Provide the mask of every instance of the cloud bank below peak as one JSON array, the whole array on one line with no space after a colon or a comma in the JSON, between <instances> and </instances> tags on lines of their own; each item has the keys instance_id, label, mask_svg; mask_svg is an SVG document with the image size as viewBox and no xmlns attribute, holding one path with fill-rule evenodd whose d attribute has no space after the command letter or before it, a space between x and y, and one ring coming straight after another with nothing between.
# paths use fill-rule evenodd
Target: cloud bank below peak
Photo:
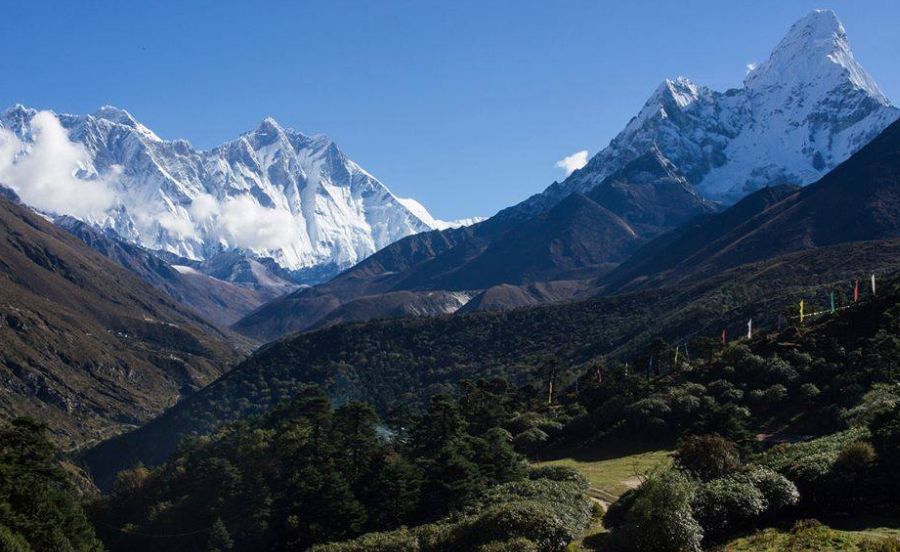
<instances>
[{"instance_id":1,"label":"cloud bank below peak","mask_svg":"<svg viewBox=\"0 0 900 552\"><path fill-rule=\"evenodd\" d=\"M115 204L116 196L110 184L120 172L120 167L114 165L103 177L91 172L91 157L85 147L71 140L56 115L48 111L40 111L33 116L31 130L33 141L26 143L10 130L0 128L0 182L14 190L24 202L40 210L56 214L67 214L81 218L99 217Z\"/></svg>"}]
</instances>

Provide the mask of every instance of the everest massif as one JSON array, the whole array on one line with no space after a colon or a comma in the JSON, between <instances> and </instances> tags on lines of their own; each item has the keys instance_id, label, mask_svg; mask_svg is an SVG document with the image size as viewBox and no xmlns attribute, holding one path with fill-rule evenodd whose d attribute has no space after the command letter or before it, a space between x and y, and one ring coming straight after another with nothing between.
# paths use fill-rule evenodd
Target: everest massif
<instances>
[{"instance_id":1,"label":"everest massif","mask_svg":"<svg viewBox=\"0 0 900 552\"><path fill-rule=\"evenodd\" d=\"M741 88L718 93L682 77L664 81L620 134L581 169L517 206L516 210L532 213L543 211L574 191L586 193L612 174L654 147L659 149L704 197L729 204L766 185L812 183L858 150L900 116L900 110L894 107L854 57L842 24L831 10L816 10L794 24L766 61L750 69Z\"/></svg>"},{"instance_id":2,"label":"everest massif","mask_svg":"<svg viewBox=\"0 0 900 552\"><path fill-rule=\"evenodd\" d=\"M200 152L184 140L164 141L123 110L107 106L85 116L41 112L18 105L0 114L0 182L13 188L27 204L53 215L71 215L101 228L111 230L124 239L183 262L210 260L228 251L242 251L249 257L271 258L300 282L322 280L351 265L406 235L463 224L436 220L415 200L396 197L388 188L350 159L327 136L309 136L284 128L268 117L256 129L214 149Z\"/></svg>"}]
</instances>

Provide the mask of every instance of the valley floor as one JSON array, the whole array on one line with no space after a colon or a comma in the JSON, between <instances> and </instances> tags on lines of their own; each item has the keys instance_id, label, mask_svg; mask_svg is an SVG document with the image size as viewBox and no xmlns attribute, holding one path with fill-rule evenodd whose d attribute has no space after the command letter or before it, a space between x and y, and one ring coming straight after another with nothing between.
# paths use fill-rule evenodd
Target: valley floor
<instances>
[{"instance_id":1,"label":"valley floor","mask_svg":"<svg viewBox=\"0 0 900 552\"><path fill-rule=\"evenodd\" d=\"M667 466L671 463L671 451L661 450L627 455L613 458L605 457L598 451L582 453L568 457L541 462L537 466L562 466L575 469L587 478L591 486L590 494L592 498L601 503L605 508L627 490L639 486L644 476L655 469Z\"/></svg>"}]
</instances>

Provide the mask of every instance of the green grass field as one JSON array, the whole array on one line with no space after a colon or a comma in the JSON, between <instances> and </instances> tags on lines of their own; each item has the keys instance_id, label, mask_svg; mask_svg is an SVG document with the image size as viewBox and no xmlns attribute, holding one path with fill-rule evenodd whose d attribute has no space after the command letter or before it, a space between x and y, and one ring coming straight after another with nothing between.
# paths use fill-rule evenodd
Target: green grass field
<instances>
[{"instance_id":1,"label":"green grass field","mask_svg":"<svg viewBox=\"0 0 900 552\"><path fill-rule=\"evenodd\" d=\"M608 500L618 497L627 490L638 485L641 477L656 468L666 466L671 462L670 451L661 450L628 455L616 458L609 458L592 460L590 454L580 455L576 457L569 457L538 463L537 466L563 466L572 468L577 470L587 478L593 488L608 496L603 498Z\"/></svg>"}]
</instances>

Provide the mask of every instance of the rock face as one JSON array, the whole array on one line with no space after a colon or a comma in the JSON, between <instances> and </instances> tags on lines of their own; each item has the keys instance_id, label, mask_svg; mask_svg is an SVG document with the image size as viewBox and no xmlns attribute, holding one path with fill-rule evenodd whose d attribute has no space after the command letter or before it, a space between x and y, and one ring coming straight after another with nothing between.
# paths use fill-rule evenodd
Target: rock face
<instances>
[{"instance_id":1,"label":"rock face","mask_svg":"<svg viewBox=\"0 0 900 552\"><path fill-rule=\"evenodd\" d=\"M692 281L735 267L789 253L841 244L900 238L900 121L898 121L839 166L815 183L806 187L782 186L759 190L722 213L695 220L649 243L605 278L606 292L619 291L628 287L672 286L684 281Z\"/></svg>"},{"instance_id":2,"label":"rock face","mask_svg":"<svg viewBox=\"0 0 900 552\"><path fill-rule=\"evenodd\" d=\"M216 327L66 231L14 202L0 197L0 419L29 415L47 422L58 442L68 447L102 439L150 419L186 395L218 377L250 347L250 343ZM131 269L149 270L149 265Z\"/></svg>"},{"instance_id":3,"label":"rock face","mask_svg":"<svg viewBox=\"0 0 900 552\"><path fill-rule=\"evenodd\" d=\"M326 136L309 136L283 128L271 118L237 139L205 152L196 149L184 140L164 141L122 109L106 106L89 115L58 115L58 120L80 152L79 171L84 179L107 182L112 199L104 208L90 213L54 212L59 215L70 214L104 229L111 229L127 241L194 261L208 260L224 252L239 251L250 257L271 258L281 267L294 273L296 282L311 282L324 280L406 235L456 225L435 219L415 200L396 197L380 182L348 157ZM0 114L0 128L14 133L26 153L41 137L41 130L33 125L37 111L17 105ZM41 208L24 195L25 202ZM7 182L15 190L16 182Z\"/></svg>"},{"instance_id":4,"label":"rock face","mask_svg":"<svg viewBox=\"0 0 900 552\"><path fill-rule=\"evenodd\" d=\"M297 286L283 280L268 278L266 271L260 269L260 263L251 259L243 259L250 272L250 276L232 272L220 275L215 274L213 267L202 263L201 267L212 276L194 267L182 265L171 265L161 258L137 245L123 241L111 231L103 231L72 217L62 216L54 221L57 225L80 239L94 250L128 270L181 304L190 307L209 321L223 328L228 326L266 302L294 290Z\"/></svg>"},{"instance_id":5,"label":"rock face","mask_svg":"<svg viewBox=\"0 0 900 552\"><path fill-rule=\"evenodd\" d=\"M746 195L768 185L792 184L805 185L814 182L873 139L900 115L853 56L843 25L831 10L817 10L795 23L767 60L750 70L741 88L719 93L682 77L664 81L620 134L583 168L512 209L531 213L543 210L573 192L587 193L634 159L656 147L706 198L732 204Z\"/></svg>"}]
</instances>

